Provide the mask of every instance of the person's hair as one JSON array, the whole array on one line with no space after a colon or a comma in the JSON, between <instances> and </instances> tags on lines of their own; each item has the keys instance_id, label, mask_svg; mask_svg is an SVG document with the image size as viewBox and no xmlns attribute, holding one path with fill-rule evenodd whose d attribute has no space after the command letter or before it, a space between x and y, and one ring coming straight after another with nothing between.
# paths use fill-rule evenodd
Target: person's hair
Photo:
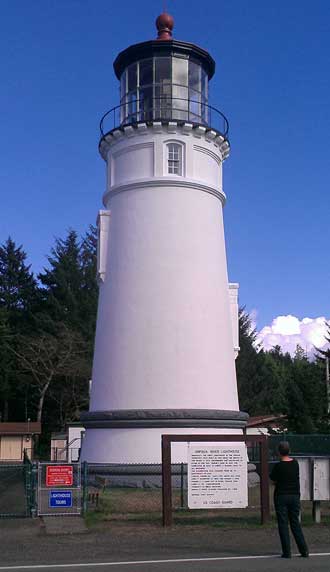
<instances>
[{"instance_id":1,"label":"person's hair","mask_svg":"<svg viewBox=\"0 0 330 572\"><path fill-rule=\"evenodd\" d=\"M278 446L278 451L281 456L284 456L289 454L290 452L290 446L288 442L286 441L282 441L284 442L280 442Z\"/></svg>"}]
</instances>

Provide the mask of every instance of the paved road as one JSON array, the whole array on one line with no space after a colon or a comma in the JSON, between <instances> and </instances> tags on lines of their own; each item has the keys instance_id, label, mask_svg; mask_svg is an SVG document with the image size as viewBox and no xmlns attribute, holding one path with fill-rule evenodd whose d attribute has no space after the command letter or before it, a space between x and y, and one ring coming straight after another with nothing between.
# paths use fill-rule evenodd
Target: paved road
<instances>
[{"instance_id":1,"label":"paved road","mask_svg":"<svg viewBox=\"0 0 330 572\"><path fill-rule=\"evenodd\" d=\"M34 566L28 565L4 567L0 565L0 572L106 572L278 572L280 567L281 572L311 572L329 572L330 564L330 552L311 555L309 559L303 559L297 556L289 560L284 560L275 555L263 556L217 557L193 559L173 559L134 561L111 562L105 563L72 563L68 565L52 563Z\"/></svg>"},{"instance_id":2,"label":"paved road","mask_svg":"<svg viewBox=\"0 0 330 572\"><path fill-rule=\"evenodd\" d=\"M297 557L287 560L281 559L277 556L280 550L278 534L275 527L223 529L214 527L178 526L165 530L160 526L145 526L139 523L120 525L110 524L99 530L90 531L84 534L64 534L60 525L58 534L48 534L42 521L38 519L0 520L1 549L0 554L0 572L180 572L280 572L330 572L330 535L328 526L317 525L305 529L306 536L312 556L308 559Z\"/></svg>"}]
</instances>

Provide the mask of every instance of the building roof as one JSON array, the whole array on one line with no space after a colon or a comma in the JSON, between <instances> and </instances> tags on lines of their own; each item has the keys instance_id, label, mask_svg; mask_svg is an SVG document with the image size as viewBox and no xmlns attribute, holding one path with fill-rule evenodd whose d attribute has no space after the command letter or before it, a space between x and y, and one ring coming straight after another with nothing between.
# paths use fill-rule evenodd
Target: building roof
<instances>
[{"instance_id":1,"label":"building roof","mask_svg":"<svg viewBox=\"0 0 330 572\"><path fill-rule=\"evenodd\" d=\"M274 415L276 414L270 414L266 415L263 415L251 417L249 419L247 425L248 428L254 427L277 426L282 422L286 420L286 415L280 414Z\"/></svg>"},{"instance_id":2,"label":"building roof","mask_svg":"<svg viewBox=\"0 0 330 572\"><path fill-rule=\"evenodd\" d=\"M0 435L24 435L41 434L41 422L0 422Z\"/></svg>"},{"instance_id":3,"label":"building roof","mask_svg":"<svg viewBox=\"0 0 330 572\"><path fill-rule=\"evenodd\" d=\"M51 435L51 440L67 440L67 433L63 432L52 432Z\"/></svg>"}]
</instances>

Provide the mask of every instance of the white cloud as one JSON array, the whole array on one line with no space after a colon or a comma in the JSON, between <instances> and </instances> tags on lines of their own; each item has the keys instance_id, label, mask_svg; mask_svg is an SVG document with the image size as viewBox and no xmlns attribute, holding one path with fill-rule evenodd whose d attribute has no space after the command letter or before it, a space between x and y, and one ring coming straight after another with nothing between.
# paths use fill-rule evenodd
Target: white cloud
<instances>
[{"instance_id":1,"label":"white cloud","mask_svg":"<svg viewBox=\"0 0 330 572\"><path fill-rule=\"evenodd\" d=\"M254 308L248 312L249 317L251 324L251 330L256 330L257 328L257 324L258 312L256 308Z\"/></svg>"},{"instance_id":2,"label":"white cloud","mask_svg":"<svg viewBox=\"0 0 330 572\"><path fill-rule=\"evenodd\" d=\"M301 320L291 314L286 316L279 316L275 318L270 326L266 326L258 333L257 342L266 350L270 350L276 345L281 346L283 353L288 352L293 355L298 344L305 350L308 356L313 357L315 352L315 347L325 349L328 345L325 339L327 332L326 322L330 321L324 317L310 318L306 317Z\"/></svg>"}]
</instances>

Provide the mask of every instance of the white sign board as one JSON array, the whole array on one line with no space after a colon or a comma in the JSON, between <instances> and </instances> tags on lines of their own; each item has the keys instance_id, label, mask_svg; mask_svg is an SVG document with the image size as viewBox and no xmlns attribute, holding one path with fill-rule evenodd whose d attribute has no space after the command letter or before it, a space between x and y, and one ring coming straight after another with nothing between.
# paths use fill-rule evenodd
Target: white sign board
<instances>
[{"instance_id":1,"label":"white sign board","mask_svg":"<svg viewBox=\"0 0 330 572\"><path fill-rule=\"evenodd\" d=\"M301 500L311 500L311 469L310 458L301 458L298 459L300 478L300 486Z\"/></svg>"},{"instance_id":2,"label":"white sign board","mask_svg":"<svg viewBox=\"0 0 330 572\"><path fill-rule=\"evenodd\" d=\"M318 501L330 500L330 464L329 459L323 459L319 458L314 460L314 464L313 485L313 500Z\"/></svg>"},{"instance_id":3,"label":"white sign board","mask_svg":"<svg viewBox=\"0 0 330 572\"><path fill-rule=\"evenodd\" d=\"M311 500L315 501L330 500L330 458L300 458L298 459L300 474L300 484L301 500Z\"/></svg>"},{"instance_id":4,"label":"white sign board","mask_svg":"<svg viewBox=\"0 0 330 572\"><path fill-rule=\"evenodd\" d=\"M218 445L201 444L197 445L189 445L188 450L188 507L192 509L205 508L244 508L248 505L247 462L247 453L245 443L222 443Z\"/></svg>"}]
</instances>

